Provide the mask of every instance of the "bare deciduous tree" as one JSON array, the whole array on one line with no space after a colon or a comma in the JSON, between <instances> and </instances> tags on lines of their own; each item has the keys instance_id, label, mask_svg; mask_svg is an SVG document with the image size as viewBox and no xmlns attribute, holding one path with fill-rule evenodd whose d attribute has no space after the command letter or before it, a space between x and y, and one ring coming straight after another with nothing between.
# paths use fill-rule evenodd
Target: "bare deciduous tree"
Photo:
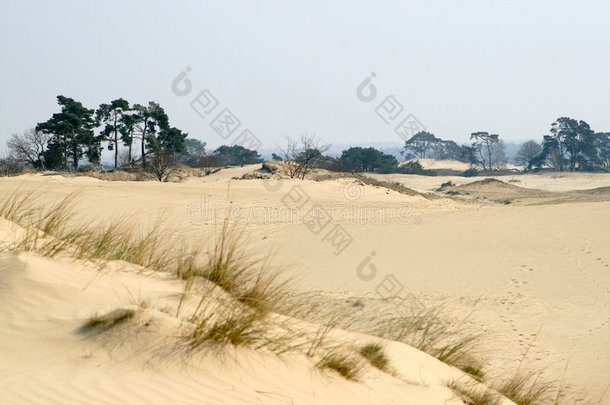
<instances>
[{"instance_id":1,"label":"bare deciduous tree","mask_svg":"<svg viewBox=\"0 0 610 405\"><path fill-rule=\"evenodd\" d=\"M304 179L305 177L322 157L323 153L329 150L331 145L321 145L318 138L304 134L297 140L286 136L286 146L280 149L283 155L283 160L282 164L286 170L290 178L297 178Z\"/></svg>"},{"instance_id":2,"label":"bare deciduous tree","mask_svg":"<svg viewBox=\"0 0 610 405\"><path fill-rule=\"evenodd\" d=\"M531 170L536 158L541 154L543 149L540 144L532 140L530 140L522 144L515 158L515 162L520 165L525 166L527 170Z\"/></svg>"},{"instance_id":3,"label":"bare deciduous tree","mask_svg":"<svg viewBox=\"0 0 610 405\"><path fill-rule=\"evenodd\" d=\"M498 170L505 167L507 160L505 154L505 148L503 142L499 139L499 135L495 134L490 134L486 132L476 132L471 134L470 140L473 140L472 147L475 153L479 159L479 163L483 166L483 170Z\"/></svg>"},{"instance_id":4,"label":"bare deciduous tree","mask_svg":"<svg viewBox=\"0 0 610 405\"><path fill-rule=\"evenodd\" d=\"M491 157L492 155L491 165L492 169L501 170L505 169L508 162L505 151L505 146L503 141L500 138L498 141L491 145Z\"/></svg>"},{"instance_id":5,"label":"bare deciduous tree","mask_svg":"<svg viewBox=\"0 0 610 405\"><path fill-rule=\"evenodd\" d=\"M37 131L33 128L23 131L23 135L13 134L7 144L8 149L11 156L22 164L31 166L38 169L44 169L44 161L42 157L43 154L50 138L50 135Z\"/></svg>"},{"instance_id":6,"label":"bare deciduous tree","mask_svg":"<svg viewBox=\"0 0 610 405\"><path fill-rule=\"evenodd\" d=\"M176 164L172 154L158 154L153 160L150 166L150 170L159 182L167 182L171 176L175 173L178 168Z\"/></svg>"},{"instance_id":7,"label":"bare deciduous tree","mask_svg":"<svg viewBox=\"0 0 610 405\"><path fill-rule=\"evenodd\" d=\"M6 153L1 155L0 156L0 176L10 176L18 174L23 170L23 165L20 160L10 153Z\"/></svg>"},{"instance_id":8,"label":"bare deciduous tree","mask_svg":"<svg viewBox=\"0 0 610 405\"><path fill-rule=\"evenodd\" d=\"M121 166L125 166L129 165L130 166L132 162L132 160L135 160L134 156L133 156L131 151L128 149L124 149L120 150L118 155L119 161L119 165Z\"/></svg>"}]
</instances>

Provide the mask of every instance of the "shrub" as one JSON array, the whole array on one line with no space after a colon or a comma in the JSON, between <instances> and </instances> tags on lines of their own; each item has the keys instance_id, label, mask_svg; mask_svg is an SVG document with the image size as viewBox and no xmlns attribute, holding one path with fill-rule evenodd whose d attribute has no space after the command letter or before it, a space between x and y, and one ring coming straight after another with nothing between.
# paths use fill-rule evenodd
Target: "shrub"
<instances>
[{"instance_id":1,"label":"shrub","mask_svg":"<svg viewBox=\"0 0 610 405\"><path fill-rule=\"evenodd\" d=\"M479 171L475 168L470 168L463 172L462 176L465 177L474 177L478 175Z\"/></svg>"},{"instance_id":2,"label":"shrub","mask_svg":"<svg viewBox=\"0 0 610 405\"><path fill-rule=\"evenodd\" d=\"M405 163L398 168L397 172L403 174L413 174L431 176L435 176L438 174L433 170L425 170L419 161L410 161Z\"/></svg>"},{"instance_id":3,"label":"shrub","mask_svg":"<svg viewBox=\"0 0 610 405\"><path fill-rule=\"evenodd\" d=\"M15 158L11 156L4 157L0 157L0 176L12 176L20 174L23 170L23 166L21 162Z\"/></svg>"}]
</instances>

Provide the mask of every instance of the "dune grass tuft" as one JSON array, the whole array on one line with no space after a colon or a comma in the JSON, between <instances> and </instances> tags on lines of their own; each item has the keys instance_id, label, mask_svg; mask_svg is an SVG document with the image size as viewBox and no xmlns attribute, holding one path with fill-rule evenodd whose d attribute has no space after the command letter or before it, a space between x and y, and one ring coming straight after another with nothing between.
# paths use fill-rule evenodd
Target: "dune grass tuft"
<instances>
[{"instance_id":1,"label":"dune grass tuft","mask_svg":"<svg viewBox=\"0 0 610 405\"><path fill-rule=\"evenodd\" d=\"M135 315L135 311L131 309L124 309L120 308L112 311L104 315L100 316L94 316L89 319L83 327L83 331L89 331L93 330L104 331L123 323L128 320L133 318Z\"/></svg>"},{"instance_id":2,"label":"dune grass tuft","mask_svg":"<svg viewBox=\"0 0 610 405\"><path fill-rule=\"evenodd\" d=\"M455 394L459 396L466 405L499 405L503 402L501 396L497 393L484 386L470 382L464 382L457 380L453 380L446 384Z\"/></svg>"},{"instance_id":3,"label":"dune grass tuft","mask_svg":"<svg viewBox=\"0 0 610 405\"><path fill-rule=\"evenodd\" d=\"M542 378L542 372L529 372L518 369L511 378L495 386L496 390L514 402L518 405L532 405L542 403L548 403L551 399L551 393L557 389L556 384ZM559 400L558 396L555 402L556 404Z\"/></svg>"},{"instance_id":4,"label":"dune grass tuft","mask_svg":"<svg viewBox=\"0 0 610 405\"><path fill-rule=\"evenodd\" d=\"M266 330L257 324L259 317L255 314L246 311L242 311L229 315L224 315L218 317L210 316L203 319L198 323L192 335L192 340L191 344L193 348L197 348L207 342L214 342L222 344L231 344L235 346L250 346L254 345L262 340Z\"/></svg>"},{"instance_id":5,"label":"dune grass tuft","mask_svg":"<svg viewBox=\"0 0 610 405\"><path fill-rule=\"evenodd\" d=\"M244 248L245 244L242 231L237 231L229 226L228 221L225 221L212 251L209 255L207 267L202 271L203 277L219 286L233 296L239 301L261 313L266 313L270 311L279 311L286 306L286 299L291 292L289 285L290 279L280 281L280 273L269 268L269 256L262 260L250 259Z\"/></svg>"},{"instance_id":6,"label":"dune grass tuft","mask_svg":"<svg viewBox=\"0 0 610 405\"><path fill-rule=\"evenodd\" d=\"M366 358L371 365L379 369L379 370L387 372L389 368L389 360L383 350L383 347L379 344L373 343L369 343L362 347L359 352L364 358Z\"/></svg>"},{"instance_id":7,"label":"dune grass tuft","mask_svg":"<svg viewBox=\"0 0 610 405\"><path fill-rule=\"evenodd\" d=\"M454 327L440 316L440 307L420 310L418 313L381 320L371 333L380 337L406 343L435 357L447 364L458 368L470 374L477 379L482 380L484 376L481 362L473 355L482 335L471 333L461 327Z\"/></svg>"}]
</instances>

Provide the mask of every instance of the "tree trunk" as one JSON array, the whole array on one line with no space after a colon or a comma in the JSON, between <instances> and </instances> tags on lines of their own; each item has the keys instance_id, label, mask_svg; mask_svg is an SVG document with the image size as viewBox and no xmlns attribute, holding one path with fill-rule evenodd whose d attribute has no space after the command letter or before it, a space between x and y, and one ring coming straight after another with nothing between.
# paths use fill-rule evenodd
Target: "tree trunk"
<instances>
[{"instance_id":1,"label":"tree trunk","mask_svg":"<svg viewBox=\"0 0 610 405\"><path fill-rule=\"evenodd\" d=\"M72 153L73 163L73 168L75 172L78 168L78 145L76 141L76 136L73 137Z\"/></svg>"},{"instance_id":2,"label":"tree trunk","mask_svg":"<svg viewBox=\"0 0 610 405\"><path fill-rule=\"evenodd\" d=\"M146 169L146 163L145 144L145 138L147 130L147 121L146 118L144 121L144 125L142 133L141 146L141 153L142 167Z\"/></svg>"},{"instance_id":3,"label":"tree trunk","mask_svg":"<svg viewBox=\"0 0 610 405\"><path fill-rule=\"evenodd\" d=\"M115 110L114 119L114 164L115 170L118 166L118 141L117 120L117 114Z\"/></svg>"},{"instance_id":4,"label":"tree trunk","mask_svg":"<svg viewBox=\"0 0 610 405\"><path fill-rule=\"evenodd\" d=\"M491 144L488 143L487 146L488 153L488 157L489 171L493 170L492 169L492 157L491 148Z\"/></svg>"}]
</instances>

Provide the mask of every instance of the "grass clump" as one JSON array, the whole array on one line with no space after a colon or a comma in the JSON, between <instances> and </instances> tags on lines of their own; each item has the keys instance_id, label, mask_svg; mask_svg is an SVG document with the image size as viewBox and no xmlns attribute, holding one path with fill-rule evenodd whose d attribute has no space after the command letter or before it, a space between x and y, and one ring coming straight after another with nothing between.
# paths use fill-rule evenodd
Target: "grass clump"
<instances>
[{"instance_id":1,"label":"grass clump","mask_svg":"<svg viewBox=\"0 0 610 405\"><path fill-rule=\"evenodd\" d=\"M291 351L297 351L302 352L306 346L307 338L305 334L291 327L291 322L278 323L268 319L267 314L259 309L248 306L223 292L219 294L213 294L213 289L203 294L191 319L194 328L189 338L191 349L216 346L222 347L228 345L247 347L256 350L264 348L278 355ZM216 293L221 292L216 288Z\"/></svg>"},{"instance_id":2,"label":"grass clump","mask_svg":"<svg viewBox=\"0 0 610 405\"><path fill-rule=\"evenodd\" d=\"M512 377L506 381L497 385L495 389L518 405L532 405L542 403L546 401L550 401L550 393L555 390L555 383L547 381L542 378L542 372L528 372L518 369ZM554 403L558 403L558 398Z\"/></svg>"},{"instance_id":3,"label":"grass clump","mask_svg":"<svg viewBox=\"0 0 610 405\"><path fill-rule=\"evenodd\" d=\"M82 330L86 332L93 330L104 331L112 328L128 320L133 318L135 315L135 311L131 309L124 309L120 308L112 311L104 315L100 316L94 316L89 319L84 326Z\"/></svg>"},{"instance_id":4,"label":"grass clump","mask_svg":"<svg viewBox=\"0 0 610 405\"><path fill-rule=\"evenodd\" d=\"M364 358L366 358L371 365L379 369L379 370L387 372L389 368L389 360L385 354L383 348L380 344L370 343L362 347L359 352Z\"/></svg>"},{"instance_id":5,"label":"grass clump","mask_svg":"<svg viewBox=\"0 0 610 405\"><path fill-rule=\"evenodd\" d=\"M363 372L364 366L360 359L356 356L350 353L342 353L335 351L331 351L323 356L317 364L320 369L329 369L335 371L345 378L349 380L357 381Z\"/></svg>"},{"instance_id":6,"label":"grass clump","mask_svg":"<svg viewBox=\"0 0 610 405\"><path fill-rule=\"evenodd\" d=\"M286 299L290 293L289 280L280 281L279 273L269 269L268 257L262 260L249 259L244 247L243 232L238 232L233 229L229 228L228 221L225 221L219 237L209 257L207 266L202 272L203 277L219 286L242 303L261 313L266 313L273 310L280 311L286 304Z\"/></svg>"},{"instance_id":7,"label":"grass clump","mask_svg":"<svg viewBox=\"0 0 610 405\"><path fill-rule=\"evenodd\" d=\"M447 385L455 394L459 396L466 405L500 405L502 402L502 398L498 393L491 390L490 389L479 384L462 382L458 380L452 380Z\"/></svg>"},{"instance_id":8,"label":"grass clump","mask_svg":"<svg viewBox=\"0 0 610 405\"><path fill-rule=\"evenodd\" d=\"M472 333L460 327L452 327L448 322L440 317L440 308L423 309L414 314L381 320L376 328L371 332L375 335L408 344L433 356L447 364L458 368L470 374L478 380L482 380L484 376L481 363L473 354L477 347L481 335Z\"/></svg>"},{"instance_id":9,"label":"grass clump","mask_svg":"<svg viewBox=\"0 0 610 405\"><path fill-rule=\"evenodd\" d=\"M235 346L252 346L262 341L265 331L263 327L258 324L259 317L255 314L243 311L229 315L224 314L220 317L210 316L203 319L197 324L192 336L191 348L197 348L207 342L214 342L222 344L231 344Z\"/></svg>"}]
</instances>

